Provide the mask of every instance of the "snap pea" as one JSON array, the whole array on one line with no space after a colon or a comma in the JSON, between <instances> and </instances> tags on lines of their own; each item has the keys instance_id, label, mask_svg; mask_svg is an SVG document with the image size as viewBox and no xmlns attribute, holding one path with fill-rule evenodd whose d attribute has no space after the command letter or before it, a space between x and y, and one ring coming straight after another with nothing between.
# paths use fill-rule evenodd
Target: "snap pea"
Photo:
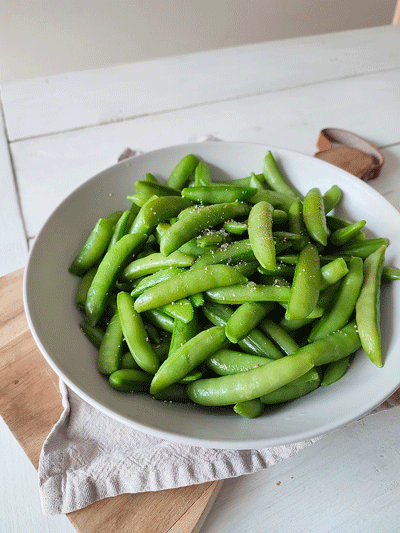
<instances>
[{"instance_id":1,"label":"snap pea","mask_svg":"<svg viewBox=\"0 0 400 533\"><path fill-rule=\"evenodd\" d=\"M299 348L299 346L293 338L281 327L273 321L269 319L265 319L260 322L259 326L262 331L276 343L279 347L285 354L290 355L296 352Z\"/></svg>"},{"instance_id":2,"label":"snap pea","mask_svg":"<svg viewBox=\"0 0 400 533\"><path fill-rule=\"evenodd\" d=\"M365 259L384 245L387 247L389 243L387 239L383 238L373 238L369 239L366 239L357 243L350 243L346 245L341 247L339 252L336 253L352 256L357 256Z\"/></svg>"},{"instance_id":3,"label":"snap pea","mask_svg":"<svg viewBox=\"0 0 400 533\"><path fill-rule=\"evenodd\" d=\"M207 228L213 227L237 216L247 216L251 208L248 204L240 202L233 203L219 204L209 205L198 211L191 213L171 226L161 237L160 242L160 251L166 256L178 249L187 242L198 235Z\"/></svg>"},{"instance_id":4,"label":"snap pea","mask_svg":"<svg viewBox=\"0 0 400 533\"><path fill-rule=\"evenodd\" d=\"M349 270L346 261L340 257L333 260L321 267L320 272L320 291L324 290L329 286L334 284L341 279L347 274Z\"/></svg>"},{"instance_id":5,"label":"snap pea","mask_svg":"<svg viewBox=\"0 0 400 533\"><path fill-rule=\"evenodd\" d=\"M80 328L84 333L85 335L96 348L99 348L102 342L104 337L104 333L102 329L98 327L94 327L90 325L87 321L84 320L80 322Z\"/></svg>"},{"instance_id":6,"label":"snap pea","mask_svg":"<svg viewBox=\"0 0 400 533\"><path fill-rule=\"evenodd\" d=\"M210 289L205 291L205 297L213 302L229 304L242 304L248 302L286 302L289 300L291 293L291 287L264 285L252 283L242 283L224 287L220 285L218 288Z\"/></svg>"},{"instance_id":7,"label":"snap pea","mask_svg":"<svg viewBox=\"0 0 400 533\"><path fill-rule=\"evenodd\" d=\"M136 297L138 296L147 289L156 285L161 282L171 278L180 273L184 271L184 268L173 267L172 268L164 269L157 272L153 274L147 276L140 280L140 281L132 291L130 296Z\"/></svg>"},{"instance_id":8,"label":"snap pea","mask_svg":"<svg viewBox=\"0 0 400 533\"><path fill-rule=\"evenodd\" d=\"M363 278L363 261L360 257L355 257L350 260L348 273L344 278L334 299L333 305L331 307L314 326L309 336L309 343L322 338L331 333L344 327L347 323L355 309L356 303L361 289Z\"/></svg>"},{"instance_id":9,"label":"snap pea","mask_svg":"<svg viewBox=\"0 0 400 533\"><path fill-rule=\"evenodd\" d=\"M356 320L362 346L370 360L378 367L382 367L380 320L380 290L383 265L386 249L386 245L382 245L364 261L364 278L359 297L356 304Z\"/></svg>"},{"instance_id":10,"label":"snap pea","mask_svg":"<svg viewBox=\"0 0 400 533\"><path fill-rule=\"evenodd\" d=\"M108 249L112 248L116 242L122 238L127 232L129 220L130 220L131 214L130 210L128 210L123 213L114 227L110 242L109 241Z\"/></svg>"},{"instance_id":11,"label":"snap pea","mask_svg":"<svg viewBox=\"0 0 400 533\"><path fill-rule=\"evenodd\" d=\"M264 159L263 168L263 174L267 183L273 190L283 194L297 198L300 196L294 189L287 181L280 170L271 152L272 151L268 151Z\"/></svg>"},{"instance_id":12,"label":"snap pea","mask_svg":"<svg viewBox=\"0 0 400 533\"><path fill-rule=\"evenodd\" d=\"M211 185L212 184L212 180L210 170L208 166L203 162L201 161L200 160L195 169L194 180L194 185L197 186Z\"/></svg>"},{"instance_id":13,"label":"snap pea","mask_svg":"<svg viewBox=\"0 0 400 533\"><path fill-rule=\"evenodd\" d=\"M146 180L151 182L154 183L158 183L158 179L152 174L150 173L146 173L145 178Z\"/></svg>"},{"instance_id":14,"label":"snap pea","mask_svg":"<svg viewBox=\"0 0 400 533\"><path fill-rule=\"evenodd\" d=\"M325 214L326 214L332 210L339 202L341 198L342 194L341 190L337 185L333 185L329 190L324 193L323 198L324 208Z\"/></svg>"},{"instance_id":15,"label":"snap pea","mask_svg":"<svg viewBox=\"0 0 400 533\"><path fill-rule=\"evenodd\" d=\"M135 219L128 233L137 234L149 234L158 224L178 215L180 211L192 205L191 201L180 196L175 196L161 197L153 196L143 205Z\"/></svg>"},{"instance_id":16,"label":"snap pea","mask_svg":"<svg viewBox=\"0 0 400 533\"><path fill-rule=\"evenodd\" d=\"M153 394L154 399L170 403L179 402L189 402L190 400L186 392L186 386L178 383L174 383L166 387L160 391Z\"/></svg>"},{"instance_id":17,"label":"snap pea","mask_svg":"<svg viewBox=\"0 0 400 533\"><path fill-rule=\"evenodd\" d=\"M400 278L400 269L399 269L395 267L385 267L384 265L382 272L382 276L388 280L390 281L399 280Z\"/></svg>"},{"instance_id":18,"label":"snap pea","mask_svg":"<svg viewBox=\"0 0 400 533\"><path fill-rule=\"evenodd\" d=\"M266 269L262 267L258 267L258 270L261 274L269 276L288 276L286 275L292 276L294 275L295 269L293 266L278 262L274 270L266 270Z\"/></svg>"},{"instance_id":19,"label":"snap pea","mask_svg":"<svg viewBox=\"0 0 400 533\"><path fill-rule=\"evenodd\" d=\"M206 253L194 263L192 269L203 268L212 264L225 263L233 265L245 261L251 261L255 260L255 256L251 244L249 240L240 240L223 246L215 251Z\"/></svg>"},{"instance_id":20,"label":"snap pea","mask_svg":"<svg viewBox=\"0 0 400 533\"><path fill-rule=\"evenodd\" d=\"M233 343L237 343L249 334L257 325L273 308L273 303L269 302L265 303L261 302L246 302L237 308L226 324L225 331L227 338Z\"/></svg>"},{"instance_id":21,"label":"snap pea","mask_svg":"<svg viewBox=\"0 0 400 533\"><path fill-rule=\"evenodd\" d=\"M224 230L217 230L211 231L205 233L197 238L197 242L198 246L205 248L214 249L230 241L230 237L228 233Z\"/></svg>"},{"instance_id":22,"label":"snap pea","mask_svg":"<svg viewBox=\"0 0 400 533\"><path fill-rule=\"evenodd\" d=\"M75 298L75 303L78 308L84 311L88 292L97 270L97 268L95 267L86 272L86 273L79 281L78 287Z\"/></svg>"},{"instance_id":23,"label":"snap pea","mask_svg":"<svg viewBox=\"0 0 400 533\"><path fill-rule=\"evenodd\" d=\"M293 242L293 248L298 251L301 251L307 244L309 240L304 222L303 215L303 206L301 200L297 198L292 204L289 209L288 215L290 231L294 233L299 235L300 240Z\"/></svg>"},{"instance_id":24,"label":"snap pea","mask_svg":"<svg viewBox=\"0 0 400 533\"><path fill-rule=\"evenodd\" d=\"M219 248L217 246L207 247L199 246L197 238L194 238L182 245L178 250L181 252L192 256L198 258L208 254L208 253L213 252Z\"/></svg>"},{"instance_id":25,"label":"snap pea","mask_svg":"<svg viewBox=\"0 0 400 533\"><path fill-rule=\"evenodd\" d=\"M143 258L134 260L134 261L127 265L121 274L121 279L126 280L132 280L155 273L161 270L169 269L171 267L190 267L194 262L194 257L179 251L177 251L166 257L160 253L153 253Z\"/></svg>"},{"instance_id":26,"label":"snap pea","mask_svg":"<svg viewBox=\"0 0 400 533\"><path fill-rule=\"evenodd\" d=\"M248 230L249 238L255 257L264 268L270 270L274 270L276 266L276 253L273 235L272 232L272 222L273 206L267 202L261 201L253 206L250 212L248 220Z\"/></svg>"},{"instance_id":27,"label":"snap pea","mask_svg":"<svg viewBox=\"0 0 400 533\"><path fill-rule=\"evenodd\" d=\"M173 333L174 320L169 316L165 313L160 310L161 309L150 309L143 314L156 326L165 331L169 333Z\"/></svg>"},{"instance_id":28,"label":"snap pea","mask_svg":"<svg viewBox=\"0 0 400 533\"><path fill-rule=\"evenodd\" d=\"M288 384L267 394L260 397L260 403L271 405L289 401L299 398L305 395L319 387L321 379L318 372L314 369L310 369L307 373Z\"/></svg>"},{"instance_id":29,"label":"snap pea","mask_svg":"<svg viewBox=\"0 0 400 533\"><path fill-rule=\"evenodd\" d=\"M235 235L241 235L248 231L247 230L248 227L247 222L242 222L233 220L229 220L231 221L228 221L223 224L223 228L228 232Z\"/></svg>"},{"instance_id":30,"label":"snap pea","mask_svg":"<svg viewBox=\"0 0 400 533\"><path fill-rule=\"evenodd\" d=\"M366 222L365 219L361 221L357 222L346 227L337 229L331 234L330 239L331 242L336 245L342 245L350 241L353 237L359 233L361 229L365 226Z\"/></svg>"},{"instance_id":31,"label":"snap pea","mask_svg":"<svg viewBox=\"0 0 400 533\"><path fill-rule=\"evenodd\" d=\"M251 204L255 204L261 201L266 201L272 205L275 209L279 209L284 211L288 213L290 208L294 201L296 201L296 197L292 196L293 195L284 194L274 190L263 189L258 191L250 200Z\"/></svg>"},{"instance_id":32,"label":"snap pea","mask_svg":"<svg viewBox=\"0 0 400 533\"><path fill-rule=\"evenodd\" d=\"M220 326L216 326L203 331L199 333L194 337L186 342L182 347L177 349L174 353L163 362L151 382L150 393L155 394L171 384L175 383L183 378L192 370L208 358L207 357L222 347L227 341L225 335L225 328Z\"/></svg>"},{"instance_id":33,"label":"snap pea","mask_svg":"<svg viewBox=\"0 0 400 533\"><path fill-rule=\"evenodd\" d=\"M196 404L216 406L229 405L258 398L289 383L309 371L313 366L312 358L307 354L302 354L298 353L281 358L270 363L242 373L212 378L198 380L188 385L187 390L188 395Z\"/></svg>"},{"instance_id":34,"label":"snap pea","mask_svg":"<svg viewBox=\"0 0 400 533\"><path fill-rule=\"evenodd\" d=\"M249 419L255 418L261 415L264 409L264 405L262 403L259 399L247 400L249 401L240 402L234 405L233 409L236 413L245 418L251 418Z\"/></svg>"},{"instance_id":35,"label":"snap pea","mask_svg":"<svg viewBox=\"0 0 400 533\"><path fill-rule=\"evenodd\" d=\"M193 307L188 299L181 299L176 302L172 302L161 306L158 308L164 313L171 317L171 318L181 320L187 323L191 322L193 318L194 312Z\"/></svg>"},{"instance_id":36,"label":"snap pea","mask_svg":"<svg viewBox=\"0 0 400 533\"><path fill-rule=\"evenodd\" d=\"M304 199L303 208L303 213L304 221L308 234L316 241L324 246L327 246L327 241L330 231L327 226L324 206L324 202L322 197L321 192L318 188L312 188L307 193Z\"/></svg>"},{"instance_id":37,"label":"snap pea","mask_svg":"<svg viewBox=\"0 0 400 533\"><path fill-rule=\"evenodd\" d=\"M273 217L273 224L277 225L284 224L288 221L288 213L282 210L274 208L273 214L272 219Z\"/></svg>"},{"instance_id":38,"label":"snap pea","mask_svg":"<svg viewBox=\"0 0 400 533\"><path fill-rule=\"evenodd\" d=\"M195 155L189 154L182 159L176 166L173 170L169 177L167 181L167 186L180 190L184 187L190 176L194 172L199 160Z\"/></svg>"},{"instance_id":39,"label":"snap pea","mask_svg":"<svg viewBox=\"0 0 400 533\"><path fill-rule=\"evenodd\" d=\"M122 355L120 362L120 369L139 369L139 367L134 359L129 350Z\"/></svg>"},{"instance_id":40,"label":"snap pea","mask_svg":"<svg viewBox=\"0 0 400 533\"><path fill-rule=\"evenodd\" d=\"M178 319L174 320L174 324L173 328L171 341L168 356L171 356L174 352L185 344L189 340L197 334L199 328L197 316L198 315L194 314L193 319L189 322L185 322Z\"/></svg>"},{"instance_id":41,"label":"snap pea","mask_svg":"<svg viewBox=\"0 0 400 533\"><path fill-rule=\"evenodd\" d=\"M317 305L320 287L320 271L318 251L314 245L308 244L301 252L296 267L292 287L289 298L285 316L286 320L296 320L308 317L313 310Z\"/></svg>"},{"instance_id":42,"label":"snap pea","mask_svg":"<svg viewBox=\"0 0 400 533\"><path fill-rule=\"evenodd\" d=\"M99 350L97 364L97 368L102 374L109 375L119 369L122 354L123 342L124 337L118 313L118 311L111 319L109 324L106 330L101 344Z\"/></svg>"},{"instance_id":43,"label":"snap pea","mask_svg":"<svg viewBox=\"0 0 400 533\"><path fill-rule=\"evenodd\" d=\"M201 293L195 293L197 294L190 295L189 299L191 303L194 308L200 307L204 304L205 300L203 294Z\"/></svg>"},{"instance_id":44,"label":"snap pea","mask_svg":"<svg viewBox=\"0 0 400 533\"><path fill-rule=\"evenodd\" d=\"M136 362L142 370L154 374L159 367L159 361L152 348L151 344L148 339L146 330L141 317L134 309L134 302L130 294L121 291L117 296L118 313L124 337L131 353Z\"/></svg>"},{"instance_id":45,"label":"snap pea","mask_svg":"<svg viewBox=\"0 0 400 533\"><path fill-rule=\"evenodd\" d=\"M140 180L135 182L135 187L138 194L143 194L149 197L154 195L161 196L179 196L180 192L179 190L159 183L148 180Z\"/></svg>"},{"instance_id":46,"label":"snap pea","mask_svg":"<svg viewBox=\"0 0 400 533\"><path fill-rule=\"evenodd\" d=\"M137 312L141 312L173 302L197 293L206 291L209 289L244 282L248 280L232 267L225 265L212 265L203 269L189 270L181 273L143 292L135 301L135 308Z\"/></svg>"},{"instance_id":47,"label":"snap pea","mask_svg":"<svg viewBox=\"0 0 400 533\"><path fill-rule=\"evenodd\" d=\"M327 225L330 231L333 232L339 229L345 228L354 224L350 222L327 214L326 219ZM354 240L359 241L365 240L366 236L365 235L362 231L357 232L353 237Z\"/></svg>"},{"instance_id":48,"label":"snap pea","mask_svg":"<svg viewBox=\"0 0 400 533\"><path fill-rule=\"evenodd\" d=\"M275 359L245 353L225 348L217 351L206 359L206 365L217 374L222 375L229 375L247 371L253 368L267 364Z\"/></svg>"},{"instance_id":49,"label":"snap pea","mask_svg":"<svg viewBox=\"0 0 400 533\"><path fill-rule=\"evenodd\" d=\"M197 186L185 188L181 191L182 196L196 202L208 204L215 204L236 202L250 199L258 190L254 188L247 188L214 184L211 186Z\"/></svg>"},{"instance_id":50,"label":"snap pea","mask_svg":"<svg viewBox=\"0 0 400 533\"><path fill-rule=\"evenodd\" d=\"M138 369L121 369L113 372L109 377L110 386L120 391L131 392L148 392L150 384L153 375Z\"/></svg>"},{"instance_id":51,"label":"snap pea","mask_svg":"<svg viewBox=\"0 0 400 533\"><path fill-rule=\"evenodd\" d=\"M69 272L78 276L82 275L100 261L106 251L111 238L114 224L113 221L107 218L100 218L94 228L86 242L81 250L75 258L70 267Z\"/></svg>"},{"instance_id":52,"label":"snap pea","mask_svg":"<svg viewBox=\"0 0 400 533\"><path fill-rule=\"evenodd\" d=\"M348 356L336 361L329 364L324 373L323 377L321 381L321 386L327 386L332 384L340 379L345 373L350 363L350 356Z\"/></svg>"}]
</instances>

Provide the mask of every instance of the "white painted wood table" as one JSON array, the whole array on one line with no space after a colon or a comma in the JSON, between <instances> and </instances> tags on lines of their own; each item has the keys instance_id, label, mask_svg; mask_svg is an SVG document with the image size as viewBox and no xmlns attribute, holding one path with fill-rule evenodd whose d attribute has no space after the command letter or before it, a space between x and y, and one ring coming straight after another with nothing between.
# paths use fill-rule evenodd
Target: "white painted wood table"
<instances>
[{"instance_id":1,"label":"white painted wood table","mask_svg":"<svg viewBox=\"0 0 400 533\"><path fill-rule=\"evenodd\" d=\"M387 26L227 49L13 83L1 87L0 144L0 230L1 240L0 275L5 274L25 265L29 243L54 207L72 190L95 173L111 165L127 146L142 151L188 142L209 134L224 140L251 141L284 147L313 155L318 132L324 127L337 127L350 130L369 139L382 149L386 161L380 178L370 184L400 209L400 26ZM394 533L400 531L400 408L374 415L329 435L300 454L264 472L227 481L202 529L203 533L270 533L331 532ZM35 471L2 421L0 428L0 533L71 533L73 529L66 517L45 517L41 515Z\"/></svg>"}]
</instances>

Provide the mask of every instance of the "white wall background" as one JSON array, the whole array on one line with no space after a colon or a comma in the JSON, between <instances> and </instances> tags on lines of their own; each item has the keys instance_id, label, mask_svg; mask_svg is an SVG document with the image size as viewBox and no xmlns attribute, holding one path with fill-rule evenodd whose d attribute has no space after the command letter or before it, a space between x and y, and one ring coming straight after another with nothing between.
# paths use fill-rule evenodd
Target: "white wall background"
<instances>
[{"instance_id":1,"label":"white wall background","mask_svg":"<svg viewBox=\"0 0 400 533\"><path fill-rule=\"evenodd\" d=\"M35 0L0 0L0 83L76 70L81 70L115 64L242 44L387 24L391 23L396 0Z\"/></svg>"}]
</instances>

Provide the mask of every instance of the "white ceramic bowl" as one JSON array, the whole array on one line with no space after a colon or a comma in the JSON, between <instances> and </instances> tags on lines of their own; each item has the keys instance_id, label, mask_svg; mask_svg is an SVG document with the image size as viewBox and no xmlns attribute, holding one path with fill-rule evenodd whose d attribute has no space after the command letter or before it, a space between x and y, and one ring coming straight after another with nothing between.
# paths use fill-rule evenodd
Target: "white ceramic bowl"
<instances>
[{"instance_id":1,"label":"white ceramic bowl","mask_svg":"<svg viewBox=\"0 0 400 533\"><path fill-rule=\"evenodd\" d=\"M343 378L331 386L323 387L300 399L278 407L256 419L247 420L226 409L214 409L185 404L157 402L147 395L124 394L113 390L96 369L96 351L78 328L82 316L73 304L78 280L68 272L68 268L99 217L130 208L126 196L134 192L134 182L150 172L160 177L166 177L178 161L188 153L193 153L209 164L215 179L239 178L262 171L262 161L267 150L271 148L282 170L302 194L315 185L324 192L335 183L344 191L340 207L335 213L354 222L365 218L370 235L390 238L386 264L400 265L400 213L367 184L334 166L314 158L282 149L247 143L215 142L183 145L157 150L120 163L98 174L74 191L50 216L37 237L31 251L24 278L24 299L26 313L33 336L47 361L64 382L81 397L101 411L141 431L181 443L217 448L250 449L291 443L314 437L338 428L360 417L378 406L400 386L400 328L396 328L400 311L400 282L393 282L382 290L382 336L384 365L382 369L375 367L361 350Z\"/></svg>"}]
</instances>

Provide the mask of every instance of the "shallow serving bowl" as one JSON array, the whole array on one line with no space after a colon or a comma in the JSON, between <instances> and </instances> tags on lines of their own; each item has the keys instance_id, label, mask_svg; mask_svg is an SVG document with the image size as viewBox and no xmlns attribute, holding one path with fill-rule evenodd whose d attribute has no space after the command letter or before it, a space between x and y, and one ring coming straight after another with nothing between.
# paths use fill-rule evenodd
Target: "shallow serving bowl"
<instances>
[{"instance_id":1,"label":"shallow serving bowl","mask_svg":"<svg viewBox=\"0 0 400 533\"><path fill-rule=\"evenodd\" d=\"M193 153L209 164L215 179L240 178L261 170L266 150L271 149L283 171L301 193L318 186L323 193L335 183L341 187L344 194L336 215L354 221L366 219L369 236L387 237L390 241L385 264L400 266L400 213L367 184L336 167L317 159L283 149L248 143L215 142L183 145L157 150L120 163L96 175L73 192L50 216L37 237L31 251L24 277L24 301L27 318L35 340L47 361L64 382L82 398L106 414L141 431L171 440L194 445L219 448L250 449L291 443L314 437L338 428L360 417L378 406L400 386L400 328L396 327L400 313L400 281L386 284L382 292L382 338L384 367L378 370L360 349L345 376L333 385L322 387L302 398L270 410L257 419L246 420L227 409L215 409L185 404L156 402L148 395L123 393L113 390L96 368L96 351L78 327L82 317L74 303L78 279L67 270L99 217L109 215L112 211L130 209L126 196L133 193L135 180L143 178L147 171L159 177L167 177L178 161L188 153Z\"/></svg>"}]
</instances>

